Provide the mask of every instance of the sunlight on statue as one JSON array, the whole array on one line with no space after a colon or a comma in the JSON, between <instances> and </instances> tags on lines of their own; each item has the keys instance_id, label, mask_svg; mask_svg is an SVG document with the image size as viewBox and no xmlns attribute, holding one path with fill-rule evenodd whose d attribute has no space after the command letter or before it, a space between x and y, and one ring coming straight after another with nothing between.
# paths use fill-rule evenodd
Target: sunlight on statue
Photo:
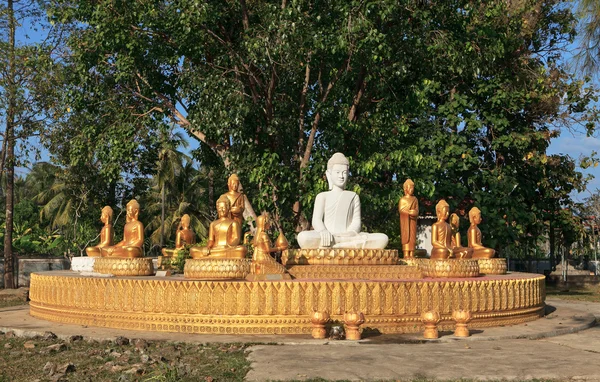
<instances>
[{"instance_id":1,"label":"sunlight on statue","mask_svg":"<svg viewBox=\"0 0 600 382\"><path fill-rule=\"evenodd\" d=\"M315 200L312 221L313 230L300 232L297 238L298 243L301 248L317 248L321 247L342 248L384 249L389 241L387 235L380 233L372 233L361 232L361 208L359 196L354 192L345 189L348 178L349 160L341 153L335 153L328 161L326 174L330 191L319 193Z\"/></svg>"}]
</instances>

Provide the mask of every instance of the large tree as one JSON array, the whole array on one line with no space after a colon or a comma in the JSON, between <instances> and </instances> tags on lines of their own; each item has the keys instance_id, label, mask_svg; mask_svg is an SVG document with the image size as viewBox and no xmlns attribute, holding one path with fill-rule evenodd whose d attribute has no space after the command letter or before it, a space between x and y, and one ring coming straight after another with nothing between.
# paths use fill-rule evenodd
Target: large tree
<instances>
[{"instance_id":1,"label":"large tree","mask_svg":"<svg viewBox=\"0 0 600 382\"><path fill-rule=\"evenodd\" d=\"M199 2L195 1L109 2L57 0L50 16L54 23L71 23L75 28L70 41L72 73L71 104L77 113L88 112L104 123L79 123L69 154L73 159L82 156L80 144L94 139L93 150L117 176L121 163L132 163L143 139L167 119L187 130L200 144L197 156L219 158L225 172L238 172L249 198L258 210L271 210L287 232L302 227L317 193L327 186L323 175L327 158L337 150L351 157L351 187L362 195L364 224L369 228L396 236L398 220L395 208L405 177L414 178L419 196L433 201L443 197L463 213L474 204L481 206L492 241L497 247L541 232L545 224L543 205L557 195L546 195L544 185L557 179L564 190L566 180L579 177L573 166L562 166L568 177L555 177L548 167L547 147L561 127L582 123L591 132L597 117L587 107L594 93L560 66L561 49L574 38L575 17L560 0L479 2L471 0L445 1L259 1ZM559 162L571 160L560 156Z\"/></svg>"}]
</instances>

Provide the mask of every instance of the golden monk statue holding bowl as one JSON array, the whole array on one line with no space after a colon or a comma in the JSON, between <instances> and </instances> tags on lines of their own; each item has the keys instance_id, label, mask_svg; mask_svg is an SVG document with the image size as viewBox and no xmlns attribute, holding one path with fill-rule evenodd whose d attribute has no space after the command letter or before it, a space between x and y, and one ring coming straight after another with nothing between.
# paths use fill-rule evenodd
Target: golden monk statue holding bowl
<instances>
[{"instance_id":1,"label":"golden monk statue holding bowl","mask_svg":"<svg viewBox=\"0 0 600 382\"><path fill-rule=\"evenodd\" d=\"M477 226L482 222L481 211L477 207L473 207L469 212L469 218L471 225L467 231L468 241L468 246L473 249L473 259L488 259L493 258L495 254L495 250L490 248L484 247L482 244L482 235L480 230Z\"/></svg>"},{"instance_id":2,"label":"golden monk statue holding bowl","mask_svg":"<svg viewBox=\"0 0 600 382\"><path fill-rule=\"evenodd\" d=\"M143 257L144 231L144 226L138 219L140 207L139 203L134 198L126 205L126 222L124 230L123 240L115 245L101 248L101 253L103 257L130 258Z\"/></svg>"},{"instance_id":3,"label":"golden monk statue holding bowl","mask_svg":"<svg viewBox=\"0 0 600 382\"><path fill-rule=\"evenodd\" d=\"M229 198L223 194L216 203L218 218L210 224L208 238L208 242L206 247L201 247L197 246L190 249L190 254L193 259L197 259L207 257L236 258L240 259L245 257L247 250L243 245L240 245L241 237L241 228L240 223L232 218L230 213L231 205Z\"/></svg>"},{"instance_id":4,"label":"golden monk statue holding bowl","mask_svg":"<svg viewBox=\"0 0 600 382\"><path fill-rule=\"evenodd\" d=\"M176 255L178 251L182 249L187 245L191 245L195 244L195 235L194 231L190 227L190 222L191 220L189 214L184 214L181 219L180 224L176 233L175 248L173 249L167 248L163 248L161 251L164 257L172 257Z\"/></svg>"},{"instance_id":5,"label":"golden monk statue holding bowl","mask_svg":"<svg viewBox=\"0 0 600 382\"><path fill-rule=\"evenodd\" d=\"M106 206L102 208L101 215L100 219L104 224L100 232L100 242L95 246L86 248L86 252L89 257L98 257L102 256L101 249L113 245L114 232L112 224L113 212L112 208L110 206Z\"/></svg>"}]
</instances>

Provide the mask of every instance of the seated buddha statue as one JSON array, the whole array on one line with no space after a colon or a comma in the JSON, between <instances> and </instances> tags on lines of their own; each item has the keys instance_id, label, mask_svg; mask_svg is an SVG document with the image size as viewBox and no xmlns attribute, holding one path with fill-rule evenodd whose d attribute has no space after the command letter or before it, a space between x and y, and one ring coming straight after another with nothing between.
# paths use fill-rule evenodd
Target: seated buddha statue
<instances>
[{"instance_id":1,"label":"seated buddha statue","mask_svg":"<svg viewBox=\"0 0 600 382\"><path fill-rule=\"evenodd\" d=\"M288 249L289 245L284 236L280 235L275 247L272 247L270 238L267 232L271 228L270 216L268 213L264 213L257 217L256 223L257 227L253 242L254 251L253 254L252 269L253 273L286 273L285 267L274 259L270 254Z\"/></svg>"},{"instance_id":2,"label":"seated buddha statue","mask_svg":"<svg viewBox=\"0 0 600 382\"><path fill-rule=\"evenodd\" d=\"M230 202L228 198L222 195L218 200L216 204L217 209L218 219L212 222L209 227L208 242L206 247L195 246L190 249L190 256L195 259L206 257L239 258L244 258L247 252L247 248L240 244L241 237L240 236L241 229L238 222L231 218L230 209Z\"/></svg>"},{"instance_id":3,"label":"seated buddha statue","mask_svg":"<svg viewBox=\"0 0 600 382\"><path fill-rule=\"evenodd\" d=\"M449 212L449 206L446 201L441 199L436 206L436 210L437 222L432 225L432 242L431 259L445 259L454 257L461 258L465 258L467 255L468 249L452 246L452 230L450 225L446 222Z\"/></svg>"},{"instance_id":4,"label":"seated buddha statue","mask_svg":"<svg viewBox=\"0 0 600 382\"><path fill-rule=\"evenodd\" d=\"M451 244L453 248L453 251L457 251L459 254L458 258L471 258L473 253L473 249L466 247L462 247L461 242L461 237L459 229L460 224L460 220L459 216L455 213L450 215L450 223L452 234L452 239ZM455 249L458 248L458 250Z\"/></svg>"},{"instance_id":5,"label":"seated buddha statue","mask_svg":"<svg viewBox=\"0 0 600 382\"><path fill-rule=\"evenodd\" d=\"M175 256L179 250L184 248L186 244L191 245L195 244L195 235L194 231L190 227L190 217L188 214L184 214L181 219L180 224L176 233L175 245L175 249L163 248L161 251L164 257L171 257Z\"/></svg>"},{"instance_id":6,"label":"seated buddha statue","mask_svg":"<svg viewBox=\"0 0 600 382\"><path fill-rule=\"evenodd\" d=\"M113 212L112 208L109 206L104 206L101 211L101 215L100 219L104 224L100 232L100 241L98 245L86 248L86 252L89 257L101 257L101 248L106 247L113 245L114 232L112 224Z\"/></svg>"},{"instance_id":7,"label":"seated buddha statue","mask_svg":"<svg viewBox=\"0 0 600 382\"><path fill-rule=\"evenodd\" d=\"M140 207L139 203L134 198L126 205L126 222L124 230L123 240L113 246L109 246L101 248L102 257L132 258L141 257L143 256L144 233L144 226L138 219Z\"/></svg>"},{"instance_id":8,"label":"seated buddha statue","mask_svg":"<svg viewBox=\"0 0 600 382\"><path fill-rule=\"evenodd\" d=\"M482 235L480 230L478 226L482 221L481 215L481 211L477 207L473 207L469 212L469 219L471 224L467 232L468 240L468 246L473 249L473 259L486 259L493 258L495 254L495 250L490 248L484 247L482 244Z\"/></svg>"},{"instance_id":9,"label":"seated buddha statue","mask_svg":"<svg viewBox=\"0 0 600 382\"><path fill-rule=\"evenodd\" d=\"M297 238L298 243L301 248L318 248L322 247L341 248L377 249L384 249L389 241L387 235L380 233L371 233L361 232L361 206L359 196L354 192L345 189L348 178L349 160L341 153L336 153L328 160L326 175L329 185L329 191L319 193L315 200L312 221L313 230L300 232Z\"/></svg>"}]
</instances>

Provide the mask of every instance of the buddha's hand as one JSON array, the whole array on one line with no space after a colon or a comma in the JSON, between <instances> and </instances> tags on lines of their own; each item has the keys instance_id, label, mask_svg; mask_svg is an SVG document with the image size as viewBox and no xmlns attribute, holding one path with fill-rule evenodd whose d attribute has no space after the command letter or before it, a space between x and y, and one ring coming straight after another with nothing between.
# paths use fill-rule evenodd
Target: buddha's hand
<instances>
[{"instance_id":1,"label":"buddha's hand","mask_svg":"<svg viewBox=\"0 0 600 382\"><path fill-rule=\"evenodd\" d=\"M320 230L321 242L321 247L330 247L333 243L333 236L329 231L325 230L321 231Z\"/></svg>"}]
</instances>

